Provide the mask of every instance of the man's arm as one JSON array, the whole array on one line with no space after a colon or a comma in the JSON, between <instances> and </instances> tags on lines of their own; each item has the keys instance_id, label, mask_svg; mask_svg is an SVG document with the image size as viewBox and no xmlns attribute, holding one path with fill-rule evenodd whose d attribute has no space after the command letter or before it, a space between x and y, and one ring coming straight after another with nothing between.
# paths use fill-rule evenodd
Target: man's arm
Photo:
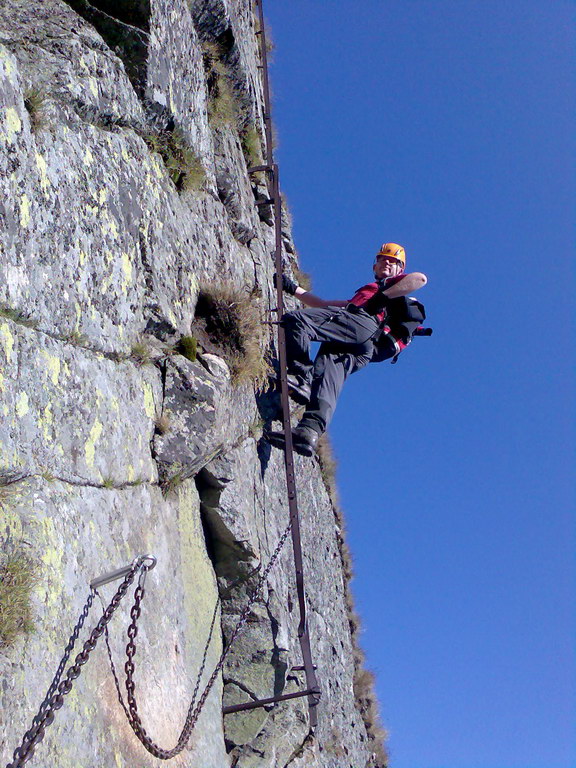
<instances>
[{"instance_id":1,"label":"man's arm","mask_svg":"<svg viewBox=\"0 0 576 768\"><path fill-rule=\"evenodd\" d=\"M391 286L383 291L382 293L389 298L396 298L402 296L406 296L423 287L427 282L427 278L423 273L415 272L406 275Z\"/></svg>"},{"instance_id":2,"label":"man's arm","mask_svg":"<svg viewBox=\"0 0 576 768\"><path fill-rule=\"evenodd\" d=\"M304 304L310 307L323 308L331 306L340 307L346 306L349 302L341 300L325 300L299 287L297 287L294 295Z\"/></svg>"}]
</instances>

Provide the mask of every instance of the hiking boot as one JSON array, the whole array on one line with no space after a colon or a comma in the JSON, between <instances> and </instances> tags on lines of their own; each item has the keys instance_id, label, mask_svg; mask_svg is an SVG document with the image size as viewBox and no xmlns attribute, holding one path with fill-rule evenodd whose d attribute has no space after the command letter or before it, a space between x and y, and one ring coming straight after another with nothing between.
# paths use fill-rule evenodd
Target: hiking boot
<instances>
[{"instance_id":1,"label":"hiking boot","mask_svg":"<svg viewBox=\"0 0 576 768\"><path fill-rule=\"evenodd\" d=\"M314 430L305 426L299 426L292 430L292 436L293 448L296 453L309 457L314 455L319 438L319 434ZM285 436L283 431L273 431L266 434L266 438L271 445L278 448L285 449Z\"/></svg>"},{"instance_id":2,"label":"hiking boot","mask_svg":"<svg viewBox=\"0 0 576 768\"><path fill-rule=\"evenodd\" d=\"M320 436L313 428L301 425L292 430L293 447L295 451L301 455L308 456L313 456Z\"/></svg>"},{"instance_id":3,"label":"hiking boot","mask_svg":"<svg viewBox=\"0 0 576 768\"><path fill-rule=\"evenodd\" d=\"M288 374L287 378L290 397L298 404L305 405L309 402L311 394L311 389L310 384L299 376Z\"/></svg>"}]
</instances>

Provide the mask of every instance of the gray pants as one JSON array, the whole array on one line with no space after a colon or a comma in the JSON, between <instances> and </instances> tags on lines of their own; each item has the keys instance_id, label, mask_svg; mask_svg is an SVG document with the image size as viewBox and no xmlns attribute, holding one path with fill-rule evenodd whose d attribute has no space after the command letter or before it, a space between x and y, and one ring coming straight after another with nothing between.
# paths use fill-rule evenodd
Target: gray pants
<instances>
[{"instance_id":1,"label":"gray pants","mask_svg":"<svg viewBox=\"0 0 576 768\"><path fill-rule=\"evenodd\" d=\"M343 308L307 308L284 314L282 321L286 336L288 373L297 376L311 383L311 398L300 424L310 427L320 434L324 432L333 415L339 395L348 376L365 366L371 359L373 351L373 337L378 327L377 319L363 311L354 314ZM314 363L309 356L311 341L322 342Z\"/></svg>"}]
</instances>

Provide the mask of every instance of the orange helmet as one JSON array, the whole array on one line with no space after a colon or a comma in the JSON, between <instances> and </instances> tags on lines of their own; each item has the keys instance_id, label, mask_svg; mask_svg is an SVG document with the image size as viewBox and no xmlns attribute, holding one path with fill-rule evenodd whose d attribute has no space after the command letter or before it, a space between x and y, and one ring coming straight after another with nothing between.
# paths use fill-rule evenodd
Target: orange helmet
<instances>
[{"instance_id":1,"label":"orange helmet","mask_svg":"<svg viewBox=\"0 0 576 768\"><path fill-rule=\"evenodd\" d=\"M375 257L386 256L396 259L402 263L404 269L406 265L406 258L405 251L403 247L396 243L384 243Z\"/></svg>"}]
</instances>

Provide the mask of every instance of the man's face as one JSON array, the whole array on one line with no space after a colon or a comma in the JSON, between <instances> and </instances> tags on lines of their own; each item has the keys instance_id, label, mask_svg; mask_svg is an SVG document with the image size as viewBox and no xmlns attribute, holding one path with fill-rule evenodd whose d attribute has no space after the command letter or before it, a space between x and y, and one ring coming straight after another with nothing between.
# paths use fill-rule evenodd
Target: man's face
<instances>
[{"instance_id":1,"label":"man's face","mask_svg":"<svg viewBox=\"0 0 576 768\"><path fill-rule=\"evenodd\" d=\"M374 265L374 273L377 279L393 277L401 273L403 269L402 263L398 260L392 257L386 256L378 256Z\"/></svg>"}]
</instances>

